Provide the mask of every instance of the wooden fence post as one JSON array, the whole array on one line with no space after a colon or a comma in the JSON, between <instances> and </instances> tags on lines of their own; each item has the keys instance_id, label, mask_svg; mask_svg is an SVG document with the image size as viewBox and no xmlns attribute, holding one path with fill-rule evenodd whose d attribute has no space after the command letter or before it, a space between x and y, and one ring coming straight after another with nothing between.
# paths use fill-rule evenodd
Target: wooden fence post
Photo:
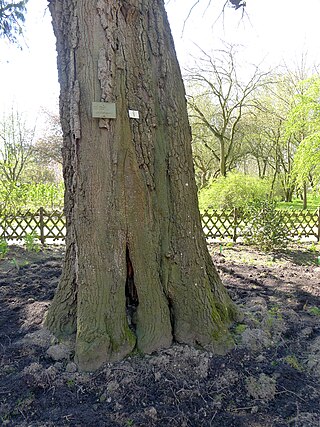
<instances>
[{"instance_id":1,"label":"wooden fence post","mask_svg":"<svg viewBox=\"0 0 320 427\"><path fill-rule=\"evenodd\" d=\"M39 223L40 229L40 240L41 244L43 244L45 243L44 228L44 211L43 207L40 207L39 212L40 219Z\"/></svg>"},{"instance_id":2,"label":"wooden fence post","mask_svg":"<svg viewBox=\"0 0 320 427\"><path fill-rule=\"evenodd\" d=\"M234 207L234 213L233 211L234 220L233 237L233 242L236 242L237 238L237 232L238 216L238 212L236 207Z\"/></svg>"},{"instance_id":3,"label":"wooden fence post","mask_svg":"<svg viewBox=\"0 0 320 427\"><path fill-rule=\"evenodd\" d=\"M318 243L320 240L320 207L318 207L317 212L318 229L317 238Z\"/></svg>"}]
</instances>

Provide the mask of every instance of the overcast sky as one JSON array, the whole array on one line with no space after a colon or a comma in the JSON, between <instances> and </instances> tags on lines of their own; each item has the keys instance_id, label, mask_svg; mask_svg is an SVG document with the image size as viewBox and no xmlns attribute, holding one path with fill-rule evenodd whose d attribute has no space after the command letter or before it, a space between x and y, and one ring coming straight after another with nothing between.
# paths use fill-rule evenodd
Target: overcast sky
<instances>
[{"instance_id":1,"label":"overcast sky","mask_svg":"<svg viewBox=\"0 0 320 427\"><path fill-rule=\"evenodd\" d=\"M263 61L264 66L275 66L284 60L288 63L298 62L303 52L307 52L310 63L320 63L319 34L320 0L308 0L304 3L300 0L247 0L246 14L242 15L242 10L235 11L227 7L223 16L219 16L226 0L211 0L212 5L206 10L209 0L201 0L201 4L194 9L184 25L188 12L196 0L166 0L168 13L179 59L182 68L191 61L191 57L200 54L197 45L207 52L220 47L222 38L231 43L245 44L244 54L247 61L257 64ZM22 51L0 40L0 111L10 108L13 104L22 111L26 111L33 119L42 106L53 110L57 104L59 89L57 79L55 44L49 11L45 9L47 1L29 0L25 34L25 43Z\"/></svg>"}]
</instances>

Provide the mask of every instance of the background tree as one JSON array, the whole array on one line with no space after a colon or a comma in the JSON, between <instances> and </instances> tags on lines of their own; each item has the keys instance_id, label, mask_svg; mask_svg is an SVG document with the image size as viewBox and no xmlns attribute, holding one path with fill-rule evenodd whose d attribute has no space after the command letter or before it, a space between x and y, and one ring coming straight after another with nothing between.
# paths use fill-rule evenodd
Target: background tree
<instances>
[{"instance_id":1,"label":"background tree","mask_svg":"<svg viewBox=\"0 0 320 427\"><path fill-rule=\"evenodd\" d=\"M286 68L284 73L278 72L268 76L268 84L261 84L255 91L251 103L239 121L236 132L236 140L237 154L234 158L233 165L229 170L240 171L247 175L256 176L268 181L269 189L266 194L290 202L297 187L297 171L293 172L294 164L297 164L298 158L304 159L305 165L309 164L310 168L305 172L306 182L313 184L312 173L313 167L301 154L307 142L316 144L316 135L309 140L305 137L312 134L316 127L316 115L314 115L314 124L311 123L312 117L311 111L316 111L314 104L317 96L316 91L311 98L306 86L311 84L309 80L302 82L298 80L302 72L291 71ZM209 177L204 185L210 187L207 192L200 191L200 201L209 199L206 194L211 194L219 188L225 194L223 187L219 183L218 187L212 185L210 179L216 179L218 164L217 157L209 157L213 148L210 144L210 134L206 130L206 126L192 118L194 142L193 146L196 157L196 170L200 177L203 172ZM201 110L209 116L214 114L210 102L201 100ZM208 160L210 158L212 167L211 174L205 168L210 164ZM216 200L223 200L223 195L222 198L213 197L211 204ZM300 188L306 190L306 186L300 183ZM304 166L303 160L299 165ZM219 206L226 204L219 202Z\"/></svg>"},{"instance_id":2,"label":"background tree","mask_svg":"<svg viewBox=\"0 0 320 427\"><path fill-rule=\"evenodd\" d=\"M289 202L292 198L294 187L292 184L291 175L292 163L295 147L291 139L287 137L284 124L287 116L291 97L291 93L286 91L287 87L283 85L283 77L278 75L273 75L273 83L266 87L260 88L259 93L256 93L256 104L257 108L251 114L249 131L246 136L246 144L248 148L249 156L254 158L257 164L260 178L271 177L271 183L270 193L274 193L278 183L280 184L283 194L283 198Z\"/></svg>"},{"instance_id":3,"label":"background tree","mask_svg":"<svg viewBox=\"0 0 320 427\"><path fill-rule=\"evenodd\" d=\"M293 167L295 154L301 142L304 140L308 133L308 117L303 115L302 109L300 109L299 128L290 125L292 113L295 109L296 105L300 102L299 98L304 96L306 89L305 81L307 80L310 75L311 71L307 64L307 56L302 54L300 61L295 66L293 70L290 70L285 64L285 77L283 80L286 88L288 109L285 123L284 123L286 131L285 136L288 146L287 153L287 157L289 160L288 187L291 187L291 193L292 195L296 185L293 175ZM302 187L303 207L307 209L307 180ZM292 196L289 200L291 201Z\"/></svg>"},{"instance_id":4,"label":"background tree","mask_svg":"<svg viewBox=\"0 0 320 427\"><path fill-rule=\"evenodd\" d=\"M297 91L299 91L299 85L297 77L292 76L293 73L286 69L285 74L279 73L273 74L272 79L272 83L264 87L260 87L256 95L256 109L250 112L245 140L248 151L247 156L255 159L260 176L264 178L267 176L272 177L272 181L271 192L275 192L276 187L280 186L282 188L283 198L286 202L291 202L295 189L295 185L292 175L293 162L296 151L300 141L294 134L287 131L287 123L290 112L294 104Z\"/></svg>"},{"instance_id":5,"label":"background tree","mask_svg":"<svg viewBox=\"0 0 320 427\"><path fill-rule=\"evenodd\" d=\"M34 148L35 153L39 161L43 164L53 162L62 165L63 161L62 157L62 153L63 137L59 115L47 110L43 110L42 113L43 118L45 121L45 128L42 130L41 135L37 140Z\"/></svg>"},{"instance_id":6,"label":"background tree","mask_svg":"<svg viewBox=\"0 0 320 427\"><path fill-rule=\"evenodd\" d=\"M296 101L288 116L287 124L287 130L290 134L294 133L301 140L294 158L293 171L293 175L299 187L305 190L307 185L314 187L320 182L320 108L319 104L320 92L320 79L317 75L300 83L304 87L296 97Z\"/></svg>"},{"instance_id":7,"label":"background tree","mask_svg":"<svg viewBox=\"0 0 320 427\"><path fill-rule=\"evenodd\" d=\"M121 358L136 348L144 354L170 345L172 341L199 345L218 352L225 352L232 342L226 327L235 316L234 306L227 294L212 263L203 234L197 202L197 194L192 161L191 142L184 89L167 18L162 0L125 1L51 0L50 6L57 43L59 78L61 87L60 108L64 140L64 175L66 188L65 209L67 221L66 256L61 280L46 321L47 326L60 338L76 334L76 359L81 369L95 369L106 361ZM91 101L116 103L116 119L92 118ZM129 110L139 111L131 119Z\"/></svg>"},{"instance_id":8,"label":"background tree","mask_svg":"<svg viewBox=\"0 0 320 427\"><path fill-rule=\"evenodd\" d=\"M35 130L28 127L24 118L19 112L12 109L10 113L3 116L0 122L0 176L1 180L0 189L0 201L1 210L5 210L9 207L13 208L15 201L14 194L19 192L19 188L23 176L32 158L33 143Z\"/></svg>"},{"instance_id":9,"label":"background tree","mask_svg":"<svg viewBox=\"0 0 320 427\"><path fill-rule=\"evenodd\" d=\"M220 176L226 176L227 172L233 168L241 156L241 141L238 131L241 119L248 109L253 107L253 93L262 85L267 84L265 78L268 73L261 73L257 67L245 83L240 78L238 74L239 70L236 60L235 46L228 46L227 50L220 50L210 55L204 52L197 66L192 69L188 70L186 78L189 86L188 101L190 112L190 118L195 134L202 135L202 143L211 154L212 158L219 163L219 172Z\"/></svg>"},{"instance_id":10,"label":"background tree","mask_svg":"<svg viewBox=\"0 0 320 427\"><path fill-rule=\"evenodd\" d=\"M15 183L19 181L22 175L31 159L33 148L35 129L27 126L26 121L20 113L12 109L10 113L6 116L4 115L0 123L0 172L2 179L11 183Z\"/></svg>"},{"instance_id":11,"label":"background tree","mask_svg":"<svg viewBox=\"0 0 320 427\"><path fill-rule=\"evenodd\" d=\"M192 132L192 144L193 158L195 166L195 172L198 186L200 189L204 187L213 179L217 178L220 174L220 167L219 148L215 138L213 138L212 133L208 131L207 126L191 111L189 105L189 116ZM203 99L197 99L197 104L201 111L205 112L206 116L213 116L214 112L214 107L208 99L201 98ZM194 87L195 94L198 90Z\"/></svg>"},{"instance_id":12,"label":"background tree","mask_svg":"<svg viewBox=\"0 0 320 427\"><path fill-rule=\"evenodd\" d=\"M198 189L206 187L210 181L218 176L217 159L212 155L211 150L206 147L205 141L207 137L207 133L203 135L199 126L193 135L192 142L192 147L193 159L195 167L195 173L196 181Z\"/></svg>"},{"instance_id":13,"label":"background tree","mask_svg":"<svg viewBox=\"0 0 320 427\"><path fill-rule=\"evenodd\" d=\"M60 119L58 115L47 110L42 110L42 116L45 121L45 126L42 130L34 145L32 159L33 161L29 168L29 175L33 181L49 182L53 183L61 182L63 178L62 175L62 150L63 140Z\"/></svg>"},{"instance_id":14,"label":"background tree","mask_svg":"<svg viewBox=\"0 0 320 427\"><path fill-rule=\"evenodd\" d=\"M273 145L268 136L268 131L273 125L270 115L256 107L253 111L249 111L245 118L241 121L241 128L243 136L242 140L243 150L243 154L237 167L247 175L256 175L261 179L266 178L270 173L272 163Z\"/></svg>"}]
</instances>

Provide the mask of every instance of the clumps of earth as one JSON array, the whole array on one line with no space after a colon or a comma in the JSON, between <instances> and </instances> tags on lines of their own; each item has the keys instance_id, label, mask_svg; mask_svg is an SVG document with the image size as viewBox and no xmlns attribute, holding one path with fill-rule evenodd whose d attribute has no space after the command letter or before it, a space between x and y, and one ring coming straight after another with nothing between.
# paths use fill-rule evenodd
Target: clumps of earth
<instances>
[{"instance_id":1,"label":"clumps of earth","mask_svg":"<svg viewBox=\"0 0 320 427\"><path fill-rule=\"evenodd\" d=\"M13 245L5 259L0 260L0 426L30 427L45 426L91 427L127 426L218 427L319 427L320 423L320 270L313 261L313 254L303 247L272 258L251 249L238 246L224 250L224 256L220 256L218 248L211 247L213 259L230 294L243 312L243 320L231 328L236 345L226 356L218 356L198 349L176 344L167 349L148 356L133 355L120 362L106 365L94 373L81 373L73 361L73 342L61 343L42 327L43 318L52 298L61 273L63 248L48 248L38 253L29 253Z\"/></svg>"}]
</instances>

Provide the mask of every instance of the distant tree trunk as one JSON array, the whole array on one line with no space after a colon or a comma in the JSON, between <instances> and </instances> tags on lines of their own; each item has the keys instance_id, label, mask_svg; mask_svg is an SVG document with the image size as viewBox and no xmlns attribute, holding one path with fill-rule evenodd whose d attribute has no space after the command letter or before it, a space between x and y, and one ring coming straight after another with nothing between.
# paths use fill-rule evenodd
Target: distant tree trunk
<instances>
[{"instance_id":1,"label":"distant tree trunk","mask_svg":"<svg viewBox=\"0 0 320 427\"><path fill-rule=\"evenodd\" d=\"M267 173L268 159L263 159L263 168L261 178L264 178L262 179L266 178Z\"/></svg>"},{"instance_id":2,"label":"distant tree trunk","mask_svg":"<svg viewBox=\"0 0 320 427\"><path fill-rule=\"evenodd\" d=\"M303 209L307 209L307 186L306 182L304 182L303 187Z\"/></svg>"},{"instance_id":3,"label":"distant tree trunk","mask_svg":"<svg viewBox=\"0 0 320 427\"><path fill-rule=\"evenodd\" d=\"M226 177L226 172L227 174L226 167L226 151L224 139L222 136L219 140L220 146L220 174L222 177Z\"/></svg>"},{"instance_id":4,"label":"distant tree trunk","mask_svg":"<svg viewBox=\"0 0 320 427\"><path fill-rule=\"evenodd\" d=\"M284 188L285 200L285 202L291 203L292 201L293 196L294 192L294 188L290 187L286 187L288 188Z\"/></svg>"},{"instance_id":5,"label":"distant tree trunk","mask_svg":"<svg viewBox=\"0 0 320 427\"><path fill-rule=\"evenodd\" d=\"M237 312L225 290L209 255L201 226L192 160L190 128L188 122L184 88L164 7L162 0L77 0L51 0L50 6L57 43L59 77L61 88L60 109L64 138L65 211L67 220L66 255L62 276L46 320L47 327L60 337L76 334L76 360L82 370L96 369L105 362L122 358L136 348L145 354L169 346L174 341L199 345L211 350L223 353L231 346L231 340L226 327ZM116 119L97 119L92 117L91 101L104 101L116 104ZM129 118L128 109L139 111L139 118Z\"/></svg>"}]
</instances>

